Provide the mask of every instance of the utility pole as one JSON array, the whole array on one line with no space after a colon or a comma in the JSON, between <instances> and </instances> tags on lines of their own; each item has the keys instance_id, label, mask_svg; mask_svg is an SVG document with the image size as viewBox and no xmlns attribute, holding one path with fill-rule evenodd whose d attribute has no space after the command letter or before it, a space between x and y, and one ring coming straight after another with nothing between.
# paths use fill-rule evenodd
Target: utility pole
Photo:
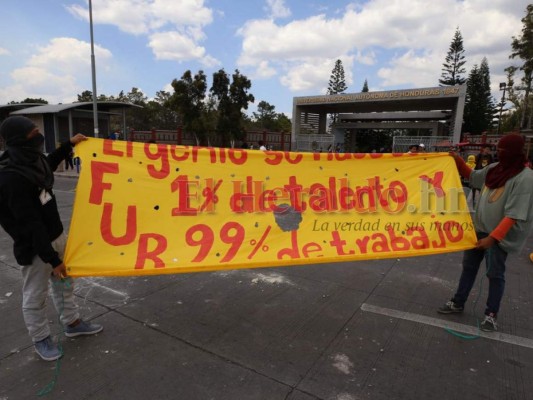
<instances>
[{"instance_id":1,"label":"utility pole","mask_svg":"<svg viewBox=\"0 0 533 400\"><path fill-rule=\"evenodd\" d=\"M97 139L99 136L98 117L97 102L96 79L95 59L94 50L93 23L92 12L92 0L89 0L89 8L90 30L91 52L91 60L92 82L92 87L93 109L94 133L94 135Z\"/></svg>"},{"instance_id":2,"label":"utility pole","mask_svg":"<svg viewBox=\"0 0 533 400\"><path fill-rule=\"evenodd\" d=\"M503 107L505 103L505 93L507 86L507 84L503 82L499 84L500 90L503 90L503 94L500 106L500 110L499 114L498 125L497 133L498 135L500 134L501 122L502 113Z\"/></svg>"}]
</instances>

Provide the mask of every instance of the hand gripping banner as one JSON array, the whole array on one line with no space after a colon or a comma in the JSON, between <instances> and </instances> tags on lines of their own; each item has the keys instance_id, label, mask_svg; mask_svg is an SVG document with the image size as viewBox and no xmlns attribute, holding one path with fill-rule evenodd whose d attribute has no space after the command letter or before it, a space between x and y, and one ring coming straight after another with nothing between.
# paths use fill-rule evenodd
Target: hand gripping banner
<instances>
[{"instance_id":1,"label":"hand gripping banner","mask_svg":"<svg viewBox=\"0 0 533 400\"><path fill-rule=\"evenodd\" d=\"M70 276L114 276L162 274L244 268L269 267L428 255L472 248L477 240L454 161L445 153L403 154L304 153L179 146L96 139L89 139L76 147L76 154L82 161L65 258Z\"/></svg>"}]
</instances>

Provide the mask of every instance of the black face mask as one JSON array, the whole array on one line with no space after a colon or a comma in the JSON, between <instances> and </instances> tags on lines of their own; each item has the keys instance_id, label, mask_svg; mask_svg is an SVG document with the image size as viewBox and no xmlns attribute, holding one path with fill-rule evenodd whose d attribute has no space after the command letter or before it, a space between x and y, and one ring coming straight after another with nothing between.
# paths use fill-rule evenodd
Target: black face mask
<instances>
[{"instance_id":1,"label":"black face mask","mask_svg":"<svg viewBox=\"0 0 533 400\"><path fill-rule=\"evenodd\" d=\"M45 140L43 135L41 134L37 134L31 138L26 141L26 146L35 149L42 151L44 147L44 144Z\"/></svg>"}]
</instances>

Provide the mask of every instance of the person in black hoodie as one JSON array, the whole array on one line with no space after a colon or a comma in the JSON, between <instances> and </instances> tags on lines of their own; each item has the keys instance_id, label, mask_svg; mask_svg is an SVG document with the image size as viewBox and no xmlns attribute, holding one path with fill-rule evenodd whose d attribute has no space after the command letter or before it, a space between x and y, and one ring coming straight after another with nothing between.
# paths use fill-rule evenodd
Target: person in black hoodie
<instances>
[{"instance_id":1,"label":"person in black hoodie","mask_svg":"<svg viewBox=\"0 0 533 400\"><path fill-rule=\"evenodd\" d=\"M49 361L56 360L62 356L61 350L52 339L46 312L46 301L50 282L52 289L52 298L67 337L73 337L98 333L104 328L100 325L83 321L80 317L73 293L73 282L68 276L66 267L62 260L66 239L53 190L54 178L53 172L72 150L73 146L87 138L79 133L47 156L43 154L44 137L30 119L20 116L14 116L6 119L0 126L0 135L4 140L6 149L0 158L0 225L10 235L14 242L13 248L16 261L20 265L23 279L23 314L26 326L33 341L35 350L42 359Z\"/></svg>"}]
</instances>

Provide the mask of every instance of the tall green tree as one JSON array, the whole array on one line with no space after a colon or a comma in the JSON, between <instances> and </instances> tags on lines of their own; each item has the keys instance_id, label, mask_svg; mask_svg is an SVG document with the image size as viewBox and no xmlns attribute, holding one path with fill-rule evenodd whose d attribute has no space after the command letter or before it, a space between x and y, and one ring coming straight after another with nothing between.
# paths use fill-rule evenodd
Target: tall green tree
<instances>
[{"instance_id":1,"label":"tall green tree","mask_svg":"<svg viewBox=\"0 0 533 400\"><path fill-rule=\"evenodd\" d=\"M327 92L328 95L334 95L346 92L347 86L345 80L345 74L343 65L341 60L337 59L334 66L330 76ZM336 114L330 114L330 126L336 122L338 115Z\"/></svg>"},{"instance_id":2,"label":"tall green tree","mask_svg":"<svg viewBox=\"0 0 533 400\"><path fill-rule=\"evenodd\" d=\"M335 65L331 73L328 86L327 94L331 95L343 93L346 91L347 87L345 80L345 74L342 62L340 59L336 60Z\"/></svg>"},{"instance_id":3,"label":"tall green tree","mask_svg":"<svg viewBox=\"0 0 533 400\"><path fill-rule=\"evenodd\" d=\"M247 109L250 102L254 102L254 96L248 92L251 87L251 81L237 70L232 75L231 84L229 77L223 69L221 69L213 74L213 83L210 91L218 106L217 132L220 146L226 147L233 146L236 140L243 140L245 133L244 126L243 110Z\"/></svg>"},{"instance_id":4,"label":"tall green tree","mask_svg":"<svg viewBox=\"0 0 533 400\"><path fill-rule=\"evenodd\" d=\"M487 59L484 57L480 65L474 65L469 75L467 82L467 88L465 104L463 131L473 134L480 134L492 127L493 120L496 109L494 100L491 95L490 86L490 72Z\"/></svg>"},{"instance_id":5,"label":"tall green tree","mask_svg":"<svg viewBox=\"0 0 533 400\"><path fill-rule=\"evenodd\" d=\"M522 98L520 121L520 128L525 129L530 129L532 125L533 114L531 104L531 98L533 75L533 4L529 4L526 9L526 16L521 19L522 25L521 35L517 37L513 36L511 45L512 51L510 58L520 60L520 65L517 67L524 73L521 79L523 86L524 94Z\"/></svg>"},{"instance_id":6,"label":"tall green tree","mask_svg":"<svg viewBox=\"0 0 533 400\"><path fill-rule=\"evenodd\" d=\"M369 92L368 84L367 79L365 79L364 84L362 90L362 92Z\"/></svg>"},{"instance_id":7,"label":"tall green tree","mask_svg":"<svg viewBox=\"0 0 533 400\"><path fill-rule=\"evenodd\" d=\"M194 134L197 140L197 144L202 145L207 145L207 135L203 121L203 116L205 108L205 101L207 86L206 75L201 70L193 77L191 71L187 70L179 80L174 79L171 84L174 90L168 102L178 113L182 119L185 130Z\"/></svg>"},{"instance_id":8,"label":"tall green tree","mask_svg":"<svg viewBox=\"0 0 533 400\"><path fill-rule=\"evenodd\" d=\"M464 66L466 62L464 54L463 39L458 27L456 30L443 65L441 77L439 81L440 86L451 86L464 84L466 80L463 76L466 72Z\"/></svg>"}]
</instances>

